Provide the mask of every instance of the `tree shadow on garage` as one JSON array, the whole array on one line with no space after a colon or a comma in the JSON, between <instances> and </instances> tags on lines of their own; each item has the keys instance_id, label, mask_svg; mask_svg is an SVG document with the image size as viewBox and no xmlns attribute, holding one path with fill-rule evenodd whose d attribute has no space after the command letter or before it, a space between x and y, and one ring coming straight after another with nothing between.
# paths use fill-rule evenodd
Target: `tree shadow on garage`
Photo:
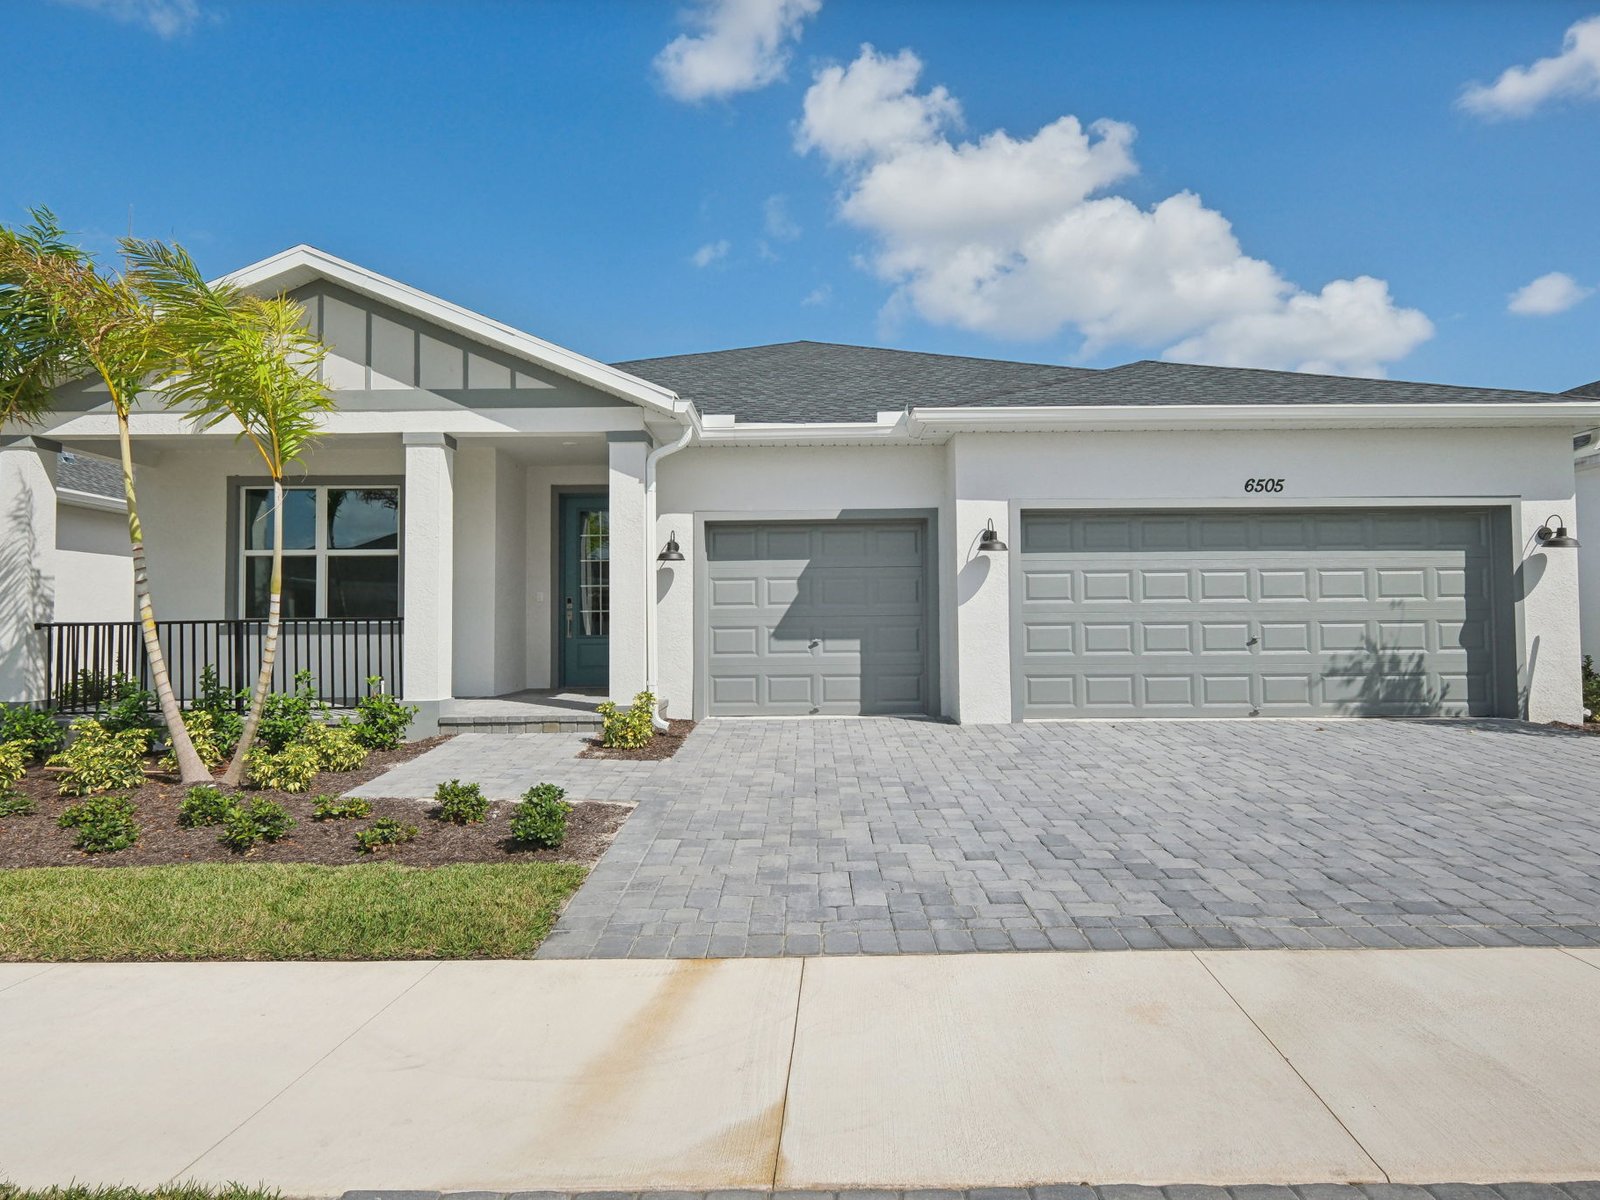
<instances>
[{"instance_id":1,"label":"tree shadow on garage","mask_svg":"<svg viewBox=\"0 0 1600 1200\"><path fill-rule=\"evenodd\" d=\"M1332 667L1324 673L1324 684L1334 681L1355 686L1355 694L1337 705L1344 715L1363 717L1435 717L1455 715L1445 707L1451 698L1449 684L1436 681L1428 668L1426 656L1422 651L1409 653L1384 646L1369 636L1364 638L1361 649L1334 657ZM1466 708L1457 704L1453 712L1464 713Z\"/></svg>"}]
</instances>

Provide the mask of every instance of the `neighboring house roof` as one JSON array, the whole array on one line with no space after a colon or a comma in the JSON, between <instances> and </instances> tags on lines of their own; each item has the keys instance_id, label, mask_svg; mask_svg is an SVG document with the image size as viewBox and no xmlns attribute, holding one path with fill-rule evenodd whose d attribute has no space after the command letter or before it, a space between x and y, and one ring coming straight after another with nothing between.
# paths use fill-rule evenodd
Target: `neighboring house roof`
<instances>
[{"instance_id":1,"label":"neighboring house roof","mask_svg":"<svg viewBox=\"0 0 1600 1200\"><path fill-rule=\"evenodd\" d=\"M1202 366L1146 360L1101 370L802 341L732 350L627 361L617 367L668 387L706 414L732 414L743 422L796 422L873 421L878 412L909 408L1192 405L1409 404L1535 403L1558 398L1544 393L1251 369Z\"/></svg>"},{"instance_id":2,"label":"neighboring house roof","mask_svg":"<svg viewBox=\"0 0 1600 1200\"><path fill-rule=\"evenodd\" d=\"M1564 395L1582 397L1593 397L1600 398L1600 379L1591 383L1572 388L1562 393Z\"/></svg>"},{"instance_id":3,"label":"neighboring house roof","mask_svg":"<svg viewBox=\"0 0 1600 1200\"><path fill-rule=\"evenodd\" d=\"M59 488L121 501L124 497L124 492L121 468L109 460L64 451L58 456L56 483Z\"/></svg>"}]
</instances>

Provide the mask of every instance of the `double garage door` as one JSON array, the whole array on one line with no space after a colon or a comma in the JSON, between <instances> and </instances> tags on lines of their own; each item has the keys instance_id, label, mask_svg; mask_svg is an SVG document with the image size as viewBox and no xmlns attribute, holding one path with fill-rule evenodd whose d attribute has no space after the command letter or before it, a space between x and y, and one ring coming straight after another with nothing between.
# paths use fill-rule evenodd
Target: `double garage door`
<instances>
[{"instance_id":1,"label":"double garage door","mask_svg":"<svg viewBox=\"0 0 1600 1200\"><path fill-rule=\"evenodd\" d=\"M1020 581L1013 591L1013 678L1022 717L1317 715L1488 715L1504 710L1504 678L1496 666L1506 625L1495 582L1503 518L1488 510L1408 510L1245 513L1023 513L1020 536Z\"/></svg>"}]
</instances>

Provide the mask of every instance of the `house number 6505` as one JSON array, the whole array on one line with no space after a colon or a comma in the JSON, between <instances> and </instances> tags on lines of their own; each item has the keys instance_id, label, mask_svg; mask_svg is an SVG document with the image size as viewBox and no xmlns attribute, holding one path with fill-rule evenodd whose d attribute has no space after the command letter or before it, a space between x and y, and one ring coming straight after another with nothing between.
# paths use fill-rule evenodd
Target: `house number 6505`
<instances>
[{"instance_id":1,"label":"house number 6505","mask_svg":"<svg viewBox=\"0 0 1600 1200\"><path fill-rule=\"evenodd\" d=\"M1279 493L1283 491L1285 480L1281 478L1255 478L1245 480L1244 491L1248 493Z\"/></svg>"}]
</instances>

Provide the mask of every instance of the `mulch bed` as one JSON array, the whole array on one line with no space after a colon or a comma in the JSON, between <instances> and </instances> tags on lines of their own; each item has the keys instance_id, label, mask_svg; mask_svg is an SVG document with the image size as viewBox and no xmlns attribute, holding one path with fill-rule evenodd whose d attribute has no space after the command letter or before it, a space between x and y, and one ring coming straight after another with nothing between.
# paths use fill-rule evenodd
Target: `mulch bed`
<instances>
[{"instance_id":1,"label":"mulch bed","mask_svg":"<svg viewBox=\"0 0 1600 1200\"><path fill-rule=\"evenodd\" d=\"M669 730L658 734L642 747L633 749L611 748L602 746L598 737L586 738L587 745L579 754L579 758L645 761L657 761L671 758L696 726L693 720L669 720Z\"/></svg>"},{"instance_id":2,"label":"mulch bed","mask_svg":"<svg viewBox=\"0 0 1600 1200\"><path fill-rule=\"evenodd\" d=\"M558 850L533 850L512 842L509 832L510 803L493 804L489 819L480 825L458 826L434 819L432 801L373 798L370 818L321 821L312 820L313 797L345 792L442 743L446 736L411 742L394 750L373 752L361 770L321 774L305 794L251 788L240 793L241 799L265 798L282 803L297 822L288 835L276 843L261 843L242 856L219 843L219 827L186 828L178 824L178 807L186 791L176 777L153 772L143 787L128 794L136 805L141 840L123 851L88 855L73 847L74 832L56 825L63 810L81 798L59 796L55 776L33 767L16 788L34 801L35 814L0 818L0 869L45 866L143 866L207 862L297 862L338 865L380 861L425 868L460 862L508 862L531 861L591 863L599 858L631 810L624 805L576 801L569 817L566 841ZM414 841L365 855L356 848L354 834L381 816L419 827Z\"/></svg>"}]
</instances>

